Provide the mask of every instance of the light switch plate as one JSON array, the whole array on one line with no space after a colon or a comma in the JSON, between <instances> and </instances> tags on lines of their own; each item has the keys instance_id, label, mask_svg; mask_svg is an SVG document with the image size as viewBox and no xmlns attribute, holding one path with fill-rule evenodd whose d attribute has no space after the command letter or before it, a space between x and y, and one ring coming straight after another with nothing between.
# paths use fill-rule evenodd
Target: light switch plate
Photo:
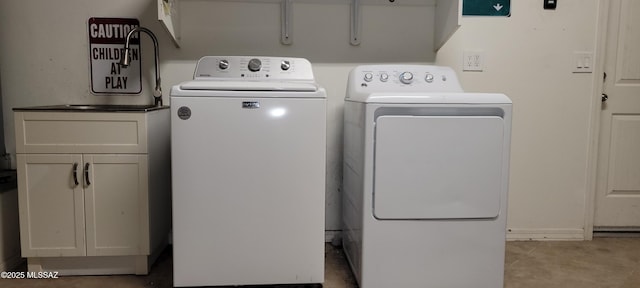
<instances>
[{"instance_id":1,"label":"light switch plate","mask_svg":"<svg viewBox=\"0 0 640 288\"><path fill-rule=\"evenodd\" d=\"M594 61L592 52L574 51L573 56L573 69L572 73L592 73L593 69Z\"/></svg>"},{"instance_id":2,"label":"light switch plate","mask_svg":"<svg viewBox=\"0 0 640 288\"><path fill-rule=\"evenodd\" d=\"M480 72L484 70L484 52L482 51L464 51L463 54L463 71L476 71Z\"/></svg>"}]
</instances>

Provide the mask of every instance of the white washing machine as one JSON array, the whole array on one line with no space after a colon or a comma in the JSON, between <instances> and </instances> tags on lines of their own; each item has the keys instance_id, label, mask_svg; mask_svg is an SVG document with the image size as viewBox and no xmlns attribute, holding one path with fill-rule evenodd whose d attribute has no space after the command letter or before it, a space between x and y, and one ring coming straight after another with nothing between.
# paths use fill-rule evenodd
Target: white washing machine
<instances>
[{"instance_id":1,"label":"white washing machine","mask_svg":"<svg viewBox=\"0 0 640 288\"><path fill-rule=\"evenodd\" d=\"M173 87L171 93L173 242L174 286L196 286L313 283L322 283L324 278L324 217L326 126L326 91L315 83L310 62L302 58L207 56L198 61L193 81L184 82Z\"/></svg>"},{"instance_id":2,"label":"white washing machine","mask_svg":"<svg viewBox=\"0 0 640 288\"><path fill-rule=\"evenodd\" d=\"M418 287L485 288L503 287L508 179L512 103L504 94L464 93L454 72L450 68L424 65L366 65L355 68L350 74L345 105L344 139L343 220L344 227L343 244L347 257L361 288L414 288Z\"/></svg>"}]
</instances>

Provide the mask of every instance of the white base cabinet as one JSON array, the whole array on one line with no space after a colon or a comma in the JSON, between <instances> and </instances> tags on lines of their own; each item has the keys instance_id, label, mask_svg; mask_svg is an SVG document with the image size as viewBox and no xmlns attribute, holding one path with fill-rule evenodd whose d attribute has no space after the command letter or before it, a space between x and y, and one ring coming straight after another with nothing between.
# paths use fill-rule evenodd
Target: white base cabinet
<instances>
[{"instance_id":1,"label":"white base cabinet","mask_svg":"<svg viewBox=\"0 0 640 288\"><path fill-rule=\"evenodd\" d=\"M134 113L68 112L15 112L16 127L19 206L22 256L28 258L28 271L56 271L63 275L132 274L147 274L149 267L167 243L170 229L170 168L169 109L155 111ZM99 137L102 142L97 142L94 137Z\"/></svg>"}]
</instances>

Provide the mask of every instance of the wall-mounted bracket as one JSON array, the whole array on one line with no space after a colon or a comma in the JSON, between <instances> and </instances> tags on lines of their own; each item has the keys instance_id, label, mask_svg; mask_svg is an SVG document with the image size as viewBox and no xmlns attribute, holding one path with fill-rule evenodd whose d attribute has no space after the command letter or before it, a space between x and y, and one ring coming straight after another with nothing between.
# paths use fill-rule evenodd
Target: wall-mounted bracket
<instances>
[{"instance_id":1,"label":"wall-mounted bracket","mask_svg":"<svg viewBox=\"0 0 640 288\"><path fill-rule=\"evenodd\" d=\"M297 2L306 4L313 3L349 4L350 8L350 45L357 46L361 44L362 19L362 5L401 5L435 6L436 11L435 16L435 26L440 28L435 29L435 50L439 49L457 29L461 25L462 5L463 0L349 0L234 0L238 2L247 2L280 4L281 30L281 43L284 45L293 45L293 2ZM176 47L180 47L180 30L179 26L180 18L179 4L180 0L156 0L158 9L158 19L169 34ZM234 2L229 0L209 0L212 2ZM195 1L203 4L210 1Z\"/></svg>"},{"instance_id":2,"label":"wall-mounted bracket","mask_svg":"<svg viewBox=\"0 0 640 288\"><path fill-rule=\"evenodd\" d=\"M282 0L281 5L281 43L285 45L292 45L292 0Z\"/></svg>"},{"instance_id":3,"label":"wall-mounted bracket","mask_svg":"<svg viewBox=\"0 0 640 288\"><path fill-rule=\"evenodd\" d=\"M361 23L360 4L360 0L351 0L350 10L351 14L350 33L351 38L350 40L350 44L355 46L360 45L360 35Z\"/></svg>"},{"instance_id":4,"label":"wall-mounted bracket","mask_svg":"<svg viewBox=\"0 0 640 288\"><path fill-rule=\"evenodd\" d=\"M178 23L179 23L179 15L178 4L177 0L157 0L158 19L162 25L169 34L175 46L178 48L180 47L180 39Z\"/></svg>"}]
</instances>

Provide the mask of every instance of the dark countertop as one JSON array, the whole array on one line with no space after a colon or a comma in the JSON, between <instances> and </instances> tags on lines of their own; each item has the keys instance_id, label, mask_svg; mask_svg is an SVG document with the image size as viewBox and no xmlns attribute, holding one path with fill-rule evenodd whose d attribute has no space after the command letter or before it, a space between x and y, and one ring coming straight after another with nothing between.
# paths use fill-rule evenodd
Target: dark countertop
<instances>
[{"instance_id":1,"label":"dark countertop","mask_svg":"<svg viewBox=\"0 0 640 288\"><path fill-rule=\"evenodd\" d=\"M56 112L54 111L73 112L147 112L165 109L169 109L169 106L141 105L113 105L91 104L75 104L73 105L59 105L41 106L23 107L13 108L13 111L49 111Z\"/></svg>"}]
</instances>

